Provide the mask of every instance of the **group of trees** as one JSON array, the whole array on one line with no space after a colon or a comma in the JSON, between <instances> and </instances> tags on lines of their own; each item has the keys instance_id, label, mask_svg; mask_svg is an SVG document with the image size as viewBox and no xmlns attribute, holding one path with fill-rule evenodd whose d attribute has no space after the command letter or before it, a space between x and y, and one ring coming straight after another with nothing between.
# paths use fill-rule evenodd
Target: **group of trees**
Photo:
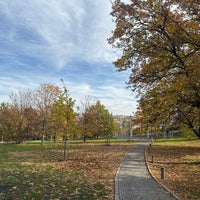
<instances>
[{"instance_id":1,"label":"group of trees","mask_svg":"<svg viewBox=\"0 0 200 200\"><path fill-rule=\"evenodd\" d=\"M4 102L0 104L0 136L2 141L15 141L20 143L26 140L41 139L42 145L45 140L55 140L58 138L64 138L83 137L85 142L86 137L104 137L108 142L108 139L113 133L117 126L113 119L113 117L100 101L94 101L91 97L87 97L81 102L81 106L78 113L74 111L75 101L70 97L69 92L65 86L63 88L50 84L41 84L35 91L24 91L10 94L10 102Z\"/></svg>"},{"instance_id":2,"label":"group of trees","mask_svg":"<svg viewBox=\"0 0 200 200\"><path fill-rule=\"evenodd\" d=\"M111 14L116 25L113 35L109 38L109 43L122 51L121 57L114 62L115 65L119 71L127 70L131 71L130 77L128 83L132 89L140 95L139 105L138 110L135 115L135 121L147 129L151 128L158 131L164 127L171 127L178 128L187 127L200 138L200 30L200 2L197 0L182 1L178 0L139 0L141 1L130 0L128 4L120 0L115 0L112 6L112 10Z\"/></svg>"}]
</instances>

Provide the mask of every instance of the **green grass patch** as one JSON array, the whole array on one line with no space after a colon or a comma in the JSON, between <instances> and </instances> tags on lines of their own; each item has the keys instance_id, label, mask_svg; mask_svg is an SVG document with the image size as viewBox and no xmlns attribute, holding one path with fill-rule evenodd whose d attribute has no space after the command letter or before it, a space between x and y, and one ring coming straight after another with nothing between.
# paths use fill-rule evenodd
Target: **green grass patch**
<instances>
[{"instance_id":1,"label":"green grass patch","mask_svg":"<svg viewBox=\"0 0 200 200\"><path fill-rule=\"evenodd\" d=\"M154 144L159 145L175 145L182 146L180 145L185 146L200 146L200 139L194 138L190 139L182 137L177 137L179 138L160 138L155 141L157 142L154 142Z\"/></svg>"}]
</instances>

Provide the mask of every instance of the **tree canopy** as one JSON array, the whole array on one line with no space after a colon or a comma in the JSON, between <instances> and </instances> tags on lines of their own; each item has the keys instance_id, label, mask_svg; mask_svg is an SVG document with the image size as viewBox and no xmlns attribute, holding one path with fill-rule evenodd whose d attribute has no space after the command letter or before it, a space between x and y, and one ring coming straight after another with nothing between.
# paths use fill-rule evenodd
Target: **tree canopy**
<instances>
[{"instance_id":1,"label":"tree canopy","mask_svg":"<svg viewBox=\"0 0 200 200\"><path fill-rule=\"evenodd\" d=\"M197 136L200 137L200 36L199 32L200 28L200 3L196 0L181 1L173 0L144 0L138 1L132 0L128 3L119 0L115 0L112 5L112 10L111 14L116 25L112 35L109 39L109 42L113 47L121 50L122 54L114 63L118 71L131 70L130 77L128 83L132 89L140 94L140 111L149 110L148 115L145 115L148 123L165 121L169 123L175 123L178 118L180 122L185 124L194 131ZM146 107L143 105L149 105Z\"/></svg>"}]
</instances>

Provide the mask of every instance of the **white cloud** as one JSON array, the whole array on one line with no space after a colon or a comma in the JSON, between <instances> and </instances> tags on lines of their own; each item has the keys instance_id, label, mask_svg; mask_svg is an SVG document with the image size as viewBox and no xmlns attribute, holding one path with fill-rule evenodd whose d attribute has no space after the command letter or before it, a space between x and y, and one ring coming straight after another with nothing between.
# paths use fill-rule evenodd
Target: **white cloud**
<instances>
[{"instance_id":1,"label":"white cloud","mask_svg":"<svg viewBox=\"0 0 200 200\"><path fill-rule=\"evenodd\" d=\"M28 0L24 1L20 0L10 1L0 0L0 76L0 99L3 100L6 94L18 90L35 89L42 83L52 83L61 86L60 78L65 79L66 85L70 92L71 96L79 102L83 98L88 95L98 99L114 114L126 114L130 115L134 109L136 104L130 91L126 89L124 83L126 75L116 73L111 63L115 59L112 48L107 44L107 39L111 34L111 30L113 26L110 14L111 8L111 4L109 0Z\"/></svg>"},{"instance_id":2,"label":"white cloud","mask_svg":"<svg viewBox=\"0 0 200 200\"><path fill-rule=\"evenodd\" d=\"M80 107L80 101L84 99L85 96L90 96L95 99L100 101L108 110L114 114L122 114L131 115L136 109L137 102L136 101L133 94L131 94L131 91L126 89L125 85L118 83L113 83L110 85L106 85L102 84L101 86L91 85L86 82L72 81L65 80L65 84L68 90L71 97L76 101L76 105ZM22 75L16 75L12 78L6 77L0 77L0 88L1 94L0 96L1 102L5 100L9 100L9 95L13 92L21 91L31 89L29 90L34 90L42 83L44 83L42 76L35 76L33 80L29 77ZM63 86L60 80L60 77L55 76L53 77L50 76L45 78L45 83L50 83L55 84L61 87ZM21 80L19 83L19 79Z\"/></svg>"},{"instance_id":3,"label":"white cloud","mask_svg":"<svg viewBox=\"0 0 200 200\"><path fill-rule=\"evenodd\" d=\"M112 25L111 18L109 15L110 4L109 0L75 0L77 1L55 0L34 0L20 1L22 0L8 1L0 0L1 12L8 22L12 24L12 27L3 32L7 33L5 37L8 42L12 41L14 46L13 53L23 54L24 55L39 59L43 62L46 62L53 66L61 69L63 67L70 61L75 58L80 58L89 62L99 61L112 62L112 51L106 40L111 32Z\"/></svg>"},{"instance_id":4,"label":"white cloud","mask_svg":"<svg viewBox=\"0 0 200 200\"><path fill-rule=\"evenodd\" d=\"M80 101L81 100L86 96L90 96L96 100L100 100L103 105L111 112L114 114L121 114L132 115L134 111L135 111L137 106L137 102L134 98L134 94L131 94L131 91L126 89L124 85L118 84L113 84L109 86L103 86L105 85L99 86L91 86L87 84L81 84L67 83L71 96L77 100L77 104L79 105Z\"/></svg>"},{"instance_id":5,"label":"white cloud","mask_svg":"<svg viewBox=\"0 0 200 200\"><path fill-rule=\"evenodd\" d=\"M103 86L99 87L99 90L97 89L99 92L100 90L98 97L107 108L114 114L122 114L126 113L126 115L132 115L134 111L135 111L137 106L137 102L135 98L134 100L134 94L131 94L131 91L126 89L125 86L119 83L116 83L108 86Z\"/></svg>"}]
</instances>

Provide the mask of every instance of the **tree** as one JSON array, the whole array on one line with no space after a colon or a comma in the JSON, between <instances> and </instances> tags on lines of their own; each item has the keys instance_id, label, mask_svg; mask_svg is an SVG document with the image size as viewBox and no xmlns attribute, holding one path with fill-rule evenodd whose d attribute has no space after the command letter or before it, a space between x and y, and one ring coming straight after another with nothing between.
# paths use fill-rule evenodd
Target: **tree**
<instances>
[{"instance_id":1,"label":"tree","mask_svg":"<svg viewBox=\"0 0 200 200\"><path fill-rule=\"evenodd\" d=\"M71 137L72 137L75 130L76 124L76 117L75 113L73 109L75 102L69 95L69 92L65 86L64 86L62 91L58 98L54 103L53 110L54 118L57 123L59 123L60 127L62 127L63 132L64 148L64 160L67 160L68 158L67 145L67 140ZM63 80L62 81L63 83Z\"/></svg>"},{"instance_id":2,"label":"tree","mask_svg":"<svg viewBox=\"0 0 200 200\"><path fill-rule=\"evenodd\" d=\"M24 113L24 117L26 118L27 122L25 132L25 139L28 140L34 139L38 139L38 132L40 131L39 128L40 122L40 118L38 110L36 110L36 109L32 107L27 107L29 108L25 108Z\"/></svg>"},{"instance_id":3,"label":"tree","mask_svg":"<svg viewBox=\"0 0 200 200\"><path fill-rule=\"evenodd\" d=\"M14 112L13 110L8 103L3 102L0 106L0 132L1 140L4 141L11 141L16 140L15 133L16 135L16 128L17 126L15 116L13 113Z\"/></svg>"},{"instance_id":4,"label":"tree","mask_svg":"<svg viewBox=\"0 0 200 200\"><path fill-rule=\"evenodd\" d=\"M50 117L53 106L55 102L58 98L61 93L61 91L59 87L51 84L41 84L39 88L35 91L34 95L35 105L40 115L40 122L41 140L41 144L44 144L44 137L47 136L48 132L47 133L50 123Z\"/></svg>"},{"instance_id":5,"label":"tree","mask_svg":"<svg viewBox=\"0 0 200 200\"><path fill-rule=\"evenodd\" d=\"M162 95L159 95L160 111L165 110L170 107L173 112L166 112L170 117L174 117L182 113L182 119L187 122L186 115L194 113L195 123L198 123L198 131L193 131L200 139L200 72L199 68L200 58L200 46L199 23L200 19L199 14L200 5L198 0L179 1L173 0L160 1L154 0L145 0L137 1L131 0L130 3L124 3L119 0L115 0L112 6L112 14L116 27L111 38L109 39L109 43L122 51L121 57L114 62L115 65L119 71L127 70L131 70L130 77L128 83L132 89L142 95L141 102L145 99L151 105L156 97L157 93L161 90ZM190 124L191 120L189 123L191 128L195 125ZM160 98L164 94L166 98ZM148 113L150 119L152 113ZM195 112L190 112L191 109Z\"/></svg>"},{"instance_id":6,"label":"tree","mask_svg":"<svg viewBox=\"0 0 200 200\"><path fill-rule=\"evenodd\" d=\"M11 103L10 104L14 119L15 118L12 123L16 123L16 137L17 143L19 143L23 142L26 138L26 134L27 128L29 125L28 120L26 116L26 112L28 108L31 108L32 100L32 95L30 91L23 91L25 92L12 93L10 96Z\"/></svg>"},{"instance_id":7,"label":"tree","mask_svg":"<svg viewBox=\"0 0 200 200\"><path fill-rule=\"evenodd\" d=\"M63 136L66 137L73 137L76 125L76 115L74 111L75 100L73 100L70 96L69 92L65 86L64 86L62 91L58 98L54 103L53 110L54 115L56 120L60 123L61 127L63 127Z\"/></svg>"},{"instance_id":8,"label":"tree","mask_svg":"<svg viewBox=\"0 0 200 200\"><path fill-rule=\"evenodd\" d=\"M81 132L83 132L83 141L86 142L86 138L87 136L91 136L92 135L91 132L93 125L92 118L93 120L93 113L91 107L95 104L95 100L91 97L89 96L85 96L85 97L81 102L81 116L82 116L79 124L81 129L82 129Z\"/></svg>"},{"instance_id":9,"label":"tree","mask_svg":"<svg viewBox=\"0 0 200 200\"><path fill-rule=\"evenodd\" d=\"M153 90L147 92L146 94L142 99L141 97L139 107L140 105L140 111L142 114L143 120L142 124L146 126L157 127L161 126L161 125L169 128L170 127L175 129L186 126L192 130L199 138L199 132L198 127L200 118L199 117L199 109L196 108L182 102L183 101L175 96L178 95L174 92L170 92L169 90L170 88L162 90L160 87L160 90L156 89L155 91Z\"/></svg>"},{"instance_id":10,"label":"tree","mask_svg":"<svg viewBox=\"0 0 200 200\"><path fill-rule=\"evenodd\" d=\"M120 125L118 121L114 120L113 123L113 131L115 135L117 135L121 132Z\"/></svg>"},{"instance_id":11,"label":"tree","mask_svg":"<svg viewBox=\"0 0 200 200\"><path fill-rule=\"evenodd\" d=\"M127 135L131 136L130 131L131 133L132 125L132 119L129 117L125 117L121 123L121 127L122 135L126 135L129 136Z\"/></svg>"},{"instance_id":12,"label":"tree","mask_svg":"<svg viewBox=\"0 0 200 200\"><path fill-rule=\"evenodd\" d=\"M95 130L94 135L99 136L101 136L105 138L106 144L109 144L109 137L112 135L114 127L113 120L114 122L113 117L105 107L106 106L102 105L100 101L97 101L95 105L91 108L93 110L95 118Z\"/></svg>"},{"instance_id":13,"label":"tree","mask_svg":"<svg viewBox=\"0 0 200 200\"><path fill-rule=\"evenodd\" d=\"M82 114L81 112L79 123L82 130L83 131L84 141L86 140L86 137L96 137L96 138L100 137L104 137L107 144L109 143L109 138L112 134L114 129L114 121L113 117L105 107L99 100L95 102L91 97L85 97L85 99L81 102L82 106L81 105Z\"/></svg>"}]
</instances>

